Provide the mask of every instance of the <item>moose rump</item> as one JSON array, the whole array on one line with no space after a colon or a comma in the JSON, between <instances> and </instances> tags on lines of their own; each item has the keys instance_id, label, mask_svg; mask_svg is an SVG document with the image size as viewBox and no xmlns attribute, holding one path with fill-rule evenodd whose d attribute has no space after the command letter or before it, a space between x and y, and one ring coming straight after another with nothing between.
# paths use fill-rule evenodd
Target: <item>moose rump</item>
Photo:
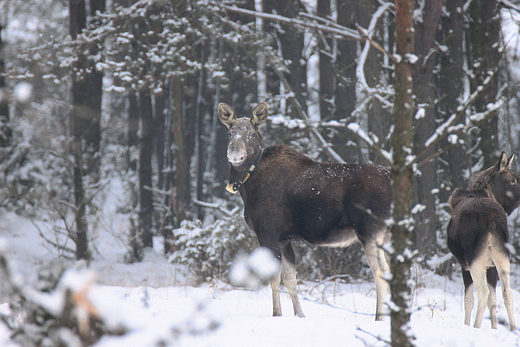
<instances>
[{"instance_id":1,"label":"moose rump","mask_svg":"<svg viewBox=\"0 0 520 347\"><path fill-rule=\"evenodd\" d=\"M464 294L465 324L470 326L471 314L474 305L473 286L477 289L477 308L474 326L480 329L486 304L490 312L491 324L493 329L497 329L496 304L496 286L499 278L502 283L502 292L511 330L516 330L513 308L513 300L510 285L510 269L509 252L506 246L509 238L507 222L507 216L517 207L520 200L520 188L518 184L518 176L509 171L513 156L509 158L503 153L495 166L475 175L471 178L467 189L456 189L450 198L449 203L452 209L452 214L448 227L448 247L461 265L464 285L465 289Z\"/></svg>"},{"instance_id":2,"label":"moose rump","mask_svg":"<svg viewBox=\"0 0 520 347\"><path fill-rule=\"evenodd\" d=\"M279 285L282 278L289 292L296 316L304 317L296 290L295 256L291 241L305 241L313 245L343 247L359 240L363 245L367 260L375 278L377 299L376 308L376 320L382 320L387 284L382 275L389 270L384 253L379 246L389 238L384 220L390 217L391 191L389 172L383 168L367 164L328 164L316 162L288 146L272 146L262 149L260 127L268 115L267 104L262 103L255 107L251 118L236 118L234 109L222 102L219 106L219 118L229 129L228 159L230 170L228 189L231 193L239 192L244 202L244 219L257 236L260 246L270 249L281 264L281 272L270 281L273 298L273 316L281 316Z\"/></svg>"}]
</instances>

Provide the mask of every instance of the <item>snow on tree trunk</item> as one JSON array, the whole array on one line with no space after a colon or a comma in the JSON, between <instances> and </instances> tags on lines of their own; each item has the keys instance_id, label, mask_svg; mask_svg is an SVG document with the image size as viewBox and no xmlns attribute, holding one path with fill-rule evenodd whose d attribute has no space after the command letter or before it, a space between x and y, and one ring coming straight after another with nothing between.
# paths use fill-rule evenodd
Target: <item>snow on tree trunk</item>
<instances>
[{"instance_id":1,"label":"snow on tree trunk","mask_svg":"<svg viewBox=\"0 0 520 347\"><path fill-rule=\"evenodd\" d=\"M391 259L390 264L392 276L390 282L391 300L390 309L392 346L399 347L412 346L414 339L410 324L410 317L411 313L408 306L411 298L410 278L411 264L413 255L410 237L413 230L413 219L411 214L413 175L412 166L408 164L412 161L413 137L413 119L414 111L412 65L410 61L414 56L414 0L396 0L396 53L398 61L395 67L395 99L394 116L395 132L392 138L393 148L393 165L391 170L393 194L393 218L394 222L391 227L392 236Z\"/></svg>"}]
</instances>

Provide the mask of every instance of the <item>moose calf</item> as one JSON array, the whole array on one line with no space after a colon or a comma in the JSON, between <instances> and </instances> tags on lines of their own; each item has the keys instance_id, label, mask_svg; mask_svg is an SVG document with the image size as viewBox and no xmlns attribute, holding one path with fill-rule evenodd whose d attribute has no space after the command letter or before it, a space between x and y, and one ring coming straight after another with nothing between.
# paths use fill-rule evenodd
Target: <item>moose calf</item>
<instances>
[{"instance_id":1,"label":"moose calf","mask_svg":"<svg viewBox=\"0 0 520 347\"><path fill-rule=\"evenodd\" d=\"M513 300L510 285L510 268L509 253L506 245L509 238L507 218L520 204L520 187L518 183L519 176L510 171L513 155L509 159L504 151L496 165L471 177L467 189L456 189L448 200L452 210L451 217L448 227L448 246L450 250L460 263L462 267L465 290L464 294L465 324L470 325L471 312L474 304L473 289L473 282L477 290L477 309L474 327L480 328L486 304L490 312L492 329L497 329L496 306L496 288L498 277L502 283L502 293L509 320L510 330L516 330L513 309Z\"/></svg>"}]
</instances>

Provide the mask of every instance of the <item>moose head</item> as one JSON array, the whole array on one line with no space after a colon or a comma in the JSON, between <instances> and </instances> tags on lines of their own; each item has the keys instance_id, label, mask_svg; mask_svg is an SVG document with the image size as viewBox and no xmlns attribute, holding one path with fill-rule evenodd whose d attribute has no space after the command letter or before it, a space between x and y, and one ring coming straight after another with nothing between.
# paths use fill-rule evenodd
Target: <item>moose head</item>
<instances>
[{"instance_id":1,"label":"moose head","mask_svg":"<svg viewBox=\"0 0 520 347\"><path fill-rule=\"evenodd\" d=\"M228 161L235 170L239 172L244 172L257 162L261 154L261 148L262 136L260 132L260 126L266 121L268 114L268 105L264 102L258 105L253 109L251 118L237 118L235 111L232 107L225 103L220 103L218 107L218 115L220 120L228 129L229 140L227 151L227 157Z\"/></svg>"},{"instance_id":2,"label":"moose head","mask_svg":"<svg viewBox=\"0 0 520 347\"><path fill-rule=\"evenodd\" d=\"M505 152L502 152L501 157L494 166L484 171L473 176L470 180L468 187L471 190L485 190L489 196L494 198L504 209L509 216L520 204L520 193L519 176L511 171L511 165L514 158L514 153L508 158Z\"/></svg>"}]
</instances>

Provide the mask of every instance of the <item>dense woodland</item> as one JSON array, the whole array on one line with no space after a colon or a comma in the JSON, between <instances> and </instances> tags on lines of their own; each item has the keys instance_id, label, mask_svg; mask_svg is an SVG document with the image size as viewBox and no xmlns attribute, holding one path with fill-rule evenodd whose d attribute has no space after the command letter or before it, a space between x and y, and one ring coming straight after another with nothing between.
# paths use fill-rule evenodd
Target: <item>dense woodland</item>
<instances>
[{"instance_id":1,"label":"dense woodland","mask_svg":"<svg viewBox=\"0 0 520 347\"><path fill-rule=\"evenodd\" d=\"M95 231L99 226L98 211L114 181L126 203L117 210L126 219L127 262L140 262L146 249L161 239L170 261L187 264L196 283L227 279L227 270L239 252L249 252L256 247L255 237L243 222L241 199L226 192L228 165L226 160L227 130L217 119L218 102L228 102L240 116L248 116L256 103L267 101L270 111L269 121L262 127L265 145L288 144L317 161L371 163L390 168L394 185L393 247L395 254L408 254L405 262L392 262L392 301L404 309L411 261L450 277L454 262L446 247L447 201L454 188L463 186L470 175L495 163L501 151L520 154L518 27L520 2L501 0L396 0L246 0L240 1L180 0L2 0L0 21L0 209L54 225L53 235L43 231L40 236L64 258L88 261L96 256ZM346 249L313 248L298 244L299 278L311 280L359 278L370 274L359 244ZM517 213L510 220L511 244L520 251ZM409 345L393 334L394 345Z\"/></svg>"},{"instance_id":2,"label":"dense woodland","mask_svg":"<svg viewBox=\"0 0 520 347\"><path fill-rule=\"evenodd\" d=\"M1 0L1 18L0 207L29 217L56 220L57 242L49 239L65 258L88 259L96 256L91 233L96 227L97 202L103 198L108 181L118 180L128 203L119 210L128 217L128 261L139 261L156 236L164 237L164 252L174 261L191 262L200 282L223 277L238 249L252 249L256 241L241 219L241 200L225 191L228 169L226 158L227 131L216 116L218 102L231 104L240 116L249 116L253 105L266 100L271 115L263 130L265 144L289 144L317 161L375 163L389 168L401 159L413 169L413 200L409 206L415 223L411 237L422 264L449 275L453 262L445 246L445 231L449 210L446 203L453 189L464 185L470 174L494 164L500 152L520 154L518 94L518 62L515 19L520 8L513 1L463 0L420 0L415 2L413 54L404 58L396 53L396 13L394 3L380 0L245 0L241 1L139 0ZM305 265L297 269L301 278L314 279L343 275L357 278L369 273L358 244L346 249L311 249L303 244L297 250ZM413 148L406 148L403 156L392 148L392 139L403 135L403 125L394 116L397 98L396 67L405 58L413 74L412 118ZM520 241L516 225L511 225L512 243L518 250ZM218 244L228 250L223 257L207 245ZM187 234L196 229L199 245ZM74 242L59 244L63 238Z\"/></svg>"}]
</instances>

